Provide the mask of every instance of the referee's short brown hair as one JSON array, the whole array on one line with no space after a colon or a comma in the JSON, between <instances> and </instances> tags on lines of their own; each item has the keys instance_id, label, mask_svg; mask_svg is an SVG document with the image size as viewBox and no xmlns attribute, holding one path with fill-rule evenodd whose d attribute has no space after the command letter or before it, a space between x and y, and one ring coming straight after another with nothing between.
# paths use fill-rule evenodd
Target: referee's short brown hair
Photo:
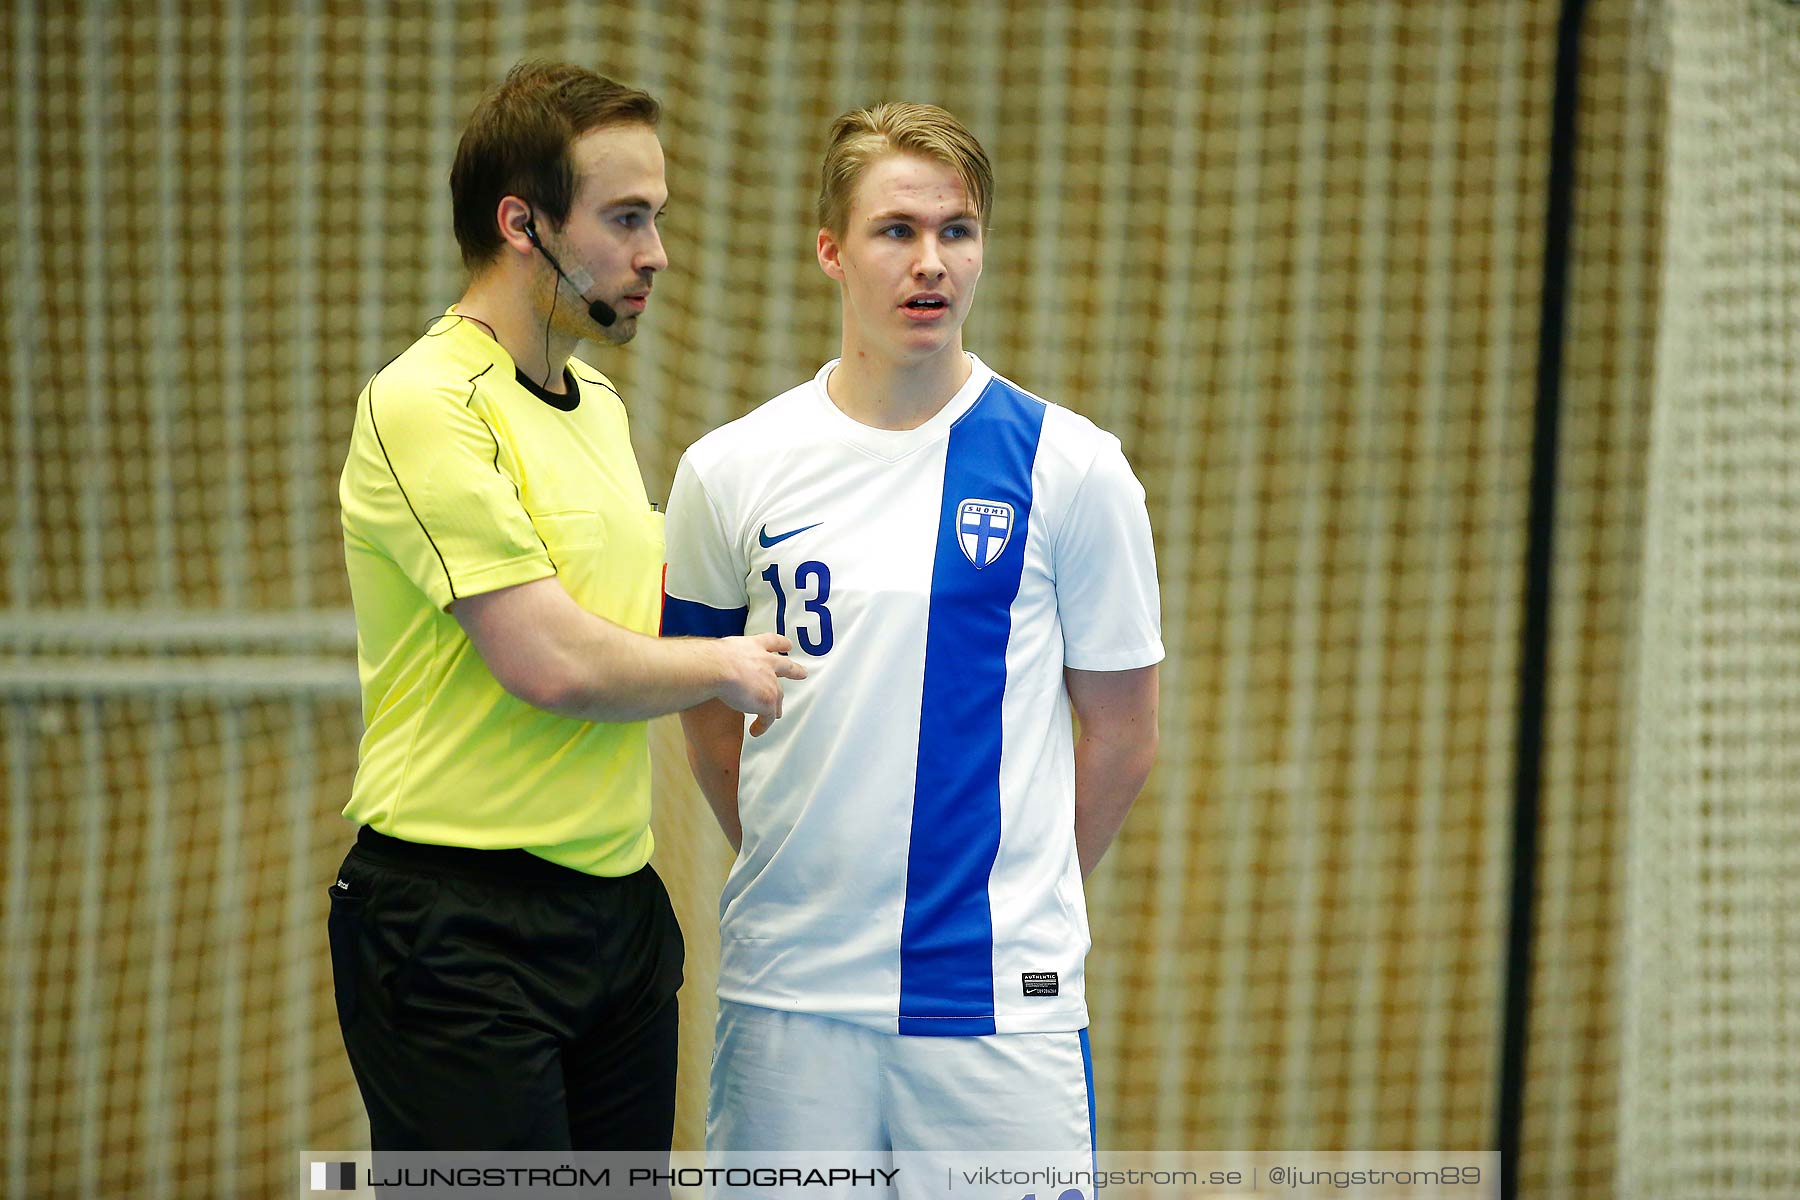
<instances>
[{"instance_id":1,"label":"referee's short brown hair","mask_svg":"<svg viewBox=\"0 0 1800 1200\"><path fill-rule=\"evenodd\" d=\"M525 200L556 227L566 223L578 183L569 150L575 139L595 129L627 124L656 125L661 107L651 95L575 65L528 59L519 63L475 106L460 140L450 175L455 233L465 266L475 272L491 261L503 243L495 216L501 199L511 194Z\"/></svg>"}]
</instances>

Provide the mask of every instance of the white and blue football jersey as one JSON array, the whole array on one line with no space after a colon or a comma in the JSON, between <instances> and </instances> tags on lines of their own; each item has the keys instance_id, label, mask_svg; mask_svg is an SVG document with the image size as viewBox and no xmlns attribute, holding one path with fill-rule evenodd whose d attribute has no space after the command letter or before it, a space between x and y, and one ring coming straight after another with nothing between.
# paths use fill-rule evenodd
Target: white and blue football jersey
<instances>
[{"instance_id":1,"label":"white and blue football jersey","mask_svg":"<svg viewBox=\"0 0 1800 1200\"><path fill-rule=\"evenodd\" d=\"M784 714L763 737L744 740L738 784L744 842L722 894L720 998L746 1004L830 1016L908 1035L1071 1031L1087 1026L1082 973L1089 936L1075 843L1073 741L1063 670L1122 671L1161 661L1160 607L1145 496L1112 434L1001 379L971 355L972 376L925 425L904 432L868 427L843 414L825 392L832 361L813 379L699 440L683 457L668 505L664 636L782 632L810 675L785 685Z\"/></svg>"}]
</instances>

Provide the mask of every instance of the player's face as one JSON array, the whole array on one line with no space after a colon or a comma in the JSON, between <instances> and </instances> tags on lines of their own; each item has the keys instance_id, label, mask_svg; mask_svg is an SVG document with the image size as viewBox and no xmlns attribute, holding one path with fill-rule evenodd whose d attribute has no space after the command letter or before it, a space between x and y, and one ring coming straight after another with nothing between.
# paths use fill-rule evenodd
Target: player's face
<instances>
[{"instance_id":1,"label":"player's face","mask_svg":"<svg viewBox=\"0 0 1800 1200\"><path fill-rule=\"evenodd\" d=\"M946 164L912 154L896 153L869 164L858 183L841 236L821 229L817 252L824 271L842 284L845 358L861 353L896 363L915 362L943 352L961 353L961 328L971 308L982 269L983 243L980 221L956 172Z\"/></svg>"},{"instance_id":2,"label":"player's face","mask_svg":"<svg viewBox=\"0 0 1800 1200\"><path fill-rule=\"evenodd\" d=\"M561 285L553 323L557 330L577 338L603 337L614 345L626 343L636 334L638 318L647 307L655 274L668 266L657 223L668 198L662 149L653 128L633 124L595 129L577 138L570 148L578 182L568 220L554 236L553 251L568 272L578 278L577 264L594 279L585 300L604 300L618 314L614 325L599 329L566 283Z\"/></svg>"}]
</instances>

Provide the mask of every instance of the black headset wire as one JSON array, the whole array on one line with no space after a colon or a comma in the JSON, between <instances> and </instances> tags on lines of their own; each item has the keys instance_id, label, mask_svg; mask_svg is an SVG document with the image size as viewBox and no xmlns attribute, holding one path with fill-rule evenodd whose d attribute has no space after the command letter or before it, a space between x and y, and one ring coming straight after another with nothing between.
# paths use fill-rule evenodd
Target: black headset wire
<instances>
[{"instance_id":1,"label":"black headset wire","mask_svg":"<svg viewBox=\"0 0 1800 1200\"><path fill-rule=\"evenodd\" d=\"M544 353L546 361L546 373L540 387L549 392L548 381L553 368L549 360L551 329L563 279L562 272L555 260L541 242L535 223L535 212L528 216L526 230L533 245L553 268L552 291L552 304L544 326Z\"/></svg>"},{"instance_id":2,"label":"black headset wire","mask_svg":"<svg viewBox=\"0 0 1800 1200\"><path fill-rule=\"evenodd\" d=\"M562 279L560 271L554 271L552 287L552 303L544 328L544 353L546 361L546 373L539 386L545 391L549 391L548 382L553 369L549 361L550 337ZM487 322L463 313L446 314L457 319L470 321L480 326L498 342L497 336ZM537 237L534 217L527 222L533 244L554 267L554 261L543 248ZM427 331L444 317L439 315L427 321Z\"/></svg>"},{"instance_id":3,"label":"black headset wire","mask_svg":"<svg viewBox=\"0 0 1800 1200\"><path fill-rule=\"evenodd\" d=\"M544 352L546 360L546 373L541 386L545 391L549 391L548 381L553 368L549 360L550 338L550 333L561 284L561 278L553 275L552 286L552 302L549 314L546 319L544 335Z\"/></svg>"},{"instance_id":4,"label":"black headset wire","mask_svg":"<svg viewBox=\"0 0 1800 1200\"><path fill-rule=\"evenodd\" d=\"M466 321L478 325L493 341L498 342L498 338L491 325L479 318L460 312L453 312L434 316L428 319L425 325L424 332L431 333L439 323L447 319Z\"/></svg>"}]
</instances>

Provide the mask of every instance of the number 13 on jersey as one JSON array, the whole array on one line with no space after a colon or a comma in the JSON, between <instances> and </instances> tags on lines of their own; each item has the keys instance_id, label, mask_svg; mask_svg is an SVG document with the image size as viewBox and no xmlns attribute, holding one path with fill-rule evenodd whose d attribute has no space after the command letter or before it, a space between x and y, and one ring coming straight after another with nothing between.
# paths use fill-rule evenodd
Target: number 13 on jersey
<instances>
[{"instance_id":1,"label":"number 13 on jersey","mask_svg":"<svg viewBox=\"0 0 1800 1200\"><path fill-rule=\"evenodd\" d=\"M805 613L816 619L811 620L801 617L795 625L794 640L806 654L817 657L827 654L834 644L831 617L827 604L830 594L830 571L826 565L816 560L807 560L793 570L792 584L797 600L803 602ZM787 594L782 581L782 567L779 563L768 565L760 577L772 587L776 608L775 633L787 637ZM811 596L803 595L810 588Z\"/></svg>"}]
</instances>

